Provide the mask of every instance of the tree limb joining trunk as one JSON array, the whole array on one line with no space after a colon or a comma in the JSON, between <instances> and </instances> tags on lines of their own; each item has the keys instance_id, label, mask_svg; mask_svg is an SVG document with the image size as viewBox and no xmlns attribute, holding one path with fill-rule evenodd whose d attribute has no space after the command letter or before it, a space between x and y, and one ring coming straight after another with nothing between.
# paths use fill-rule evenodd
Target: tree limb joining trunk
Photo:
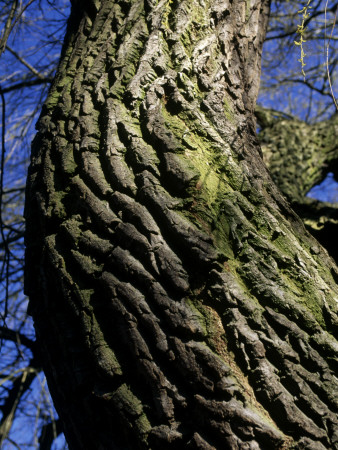
<instances>
[{"instance_id":1,"label":"tree limb joining trunk","mask_svg":"<svg viewBox=\"0 0 338 450\"><path fill-rule=\"evenodd\" d=\"M330 119L310 125L291 117L283 117L274 111L258 107L255 112L259 123L262 128L259 134L265 162L274 181L289 201L292 207L302 219L308 229L328 251L337 263L338 259L338 249L334 244L338 230L338 212L337 205L319 201L305 196L310 189L324 180L328 173L332 172L338 177L338 147L337 143L338 129L338 115L334 114Z\"/></svg>"}]
</instances>

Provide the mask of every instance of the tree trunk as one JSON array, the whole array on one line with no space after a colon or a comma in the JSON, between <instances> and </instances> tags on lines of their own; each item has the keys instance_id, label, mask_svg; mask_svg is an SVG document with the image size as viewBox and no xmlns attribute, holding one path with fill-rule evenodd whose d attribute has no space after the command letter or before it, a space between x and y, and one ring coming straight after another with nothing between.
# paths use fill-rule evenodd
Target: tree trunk
<instances>
[{"instance_id":1,"label":"tree trunk","mask_svg":"<svg viewBox=\"0 0 338 450\"><path fill-rule=\"evenodd\" d=\"M332 333L337 329L338 269L322 247L310 236L273 183L264 164L255 134L254 110L259 81L261 49L268 15L268 1L168 0L125 1L95 0L84 2L74 1L59 69L40 118L33 146L26 201L27 234L26 286L49 385L70 449L236 449L337 448L336 342Z\"/></svg>"}]
</instances>

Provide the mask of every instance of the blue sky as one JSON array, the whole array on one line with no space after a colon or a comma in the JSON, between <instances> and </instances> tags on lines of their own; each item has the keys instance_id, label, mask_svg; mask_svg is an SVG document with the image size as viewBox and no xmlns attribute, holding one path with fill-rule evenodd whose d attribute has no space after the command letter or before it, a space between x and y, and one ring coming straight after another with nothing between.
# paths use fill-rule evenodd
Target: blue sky
<instances>
[{"instance_id":1,"label":"blue sky","mask_svg":"<svg viewBox=\"0 0 338 450\"><path fill-rule=\"evenodd\" d=\"M29 6L30 0L19 3L24 11L13 30L7 43L8 47L1 58L0 73L0 86L4 92L6 112L5 122L6 126L4 188L11 191L5 196L6 202L3 206L2 214L7 226L3 231L9 239L25 227L22 218L25 180L29 159L31 140L35 133L35 123L38 117L42 102L48 92L48 84L38 84L17 90L13 88L21 84L52 78L58 60L63 39L66 20L69 13L69 2L65 0L54 2L43 0L34 0ZM0 447L5 450L19 449L30 449L37 448L37 441L42 425L57 416L52 404L43 374L40 372L24 395L15 414L15 420L8 439ZM34 337L32 322L26 311L27 302L22 290L23 278L23 239L21 238L10 245L11 259L10 270L13 274L9 286L9 297L6 327L17 330L28 336ZM32 353L23 345L17 345L3 340L1 349L0 368L0 402L3 402L13 381L24 373ZM6 283L2 279L1 286L0 311L4 313L4 299ZM53 450L66 448L64 438L60 437L53 445ZM3 21L6 14L6 2L2 1L0 11Z\"/></svg>"}]
</instances>

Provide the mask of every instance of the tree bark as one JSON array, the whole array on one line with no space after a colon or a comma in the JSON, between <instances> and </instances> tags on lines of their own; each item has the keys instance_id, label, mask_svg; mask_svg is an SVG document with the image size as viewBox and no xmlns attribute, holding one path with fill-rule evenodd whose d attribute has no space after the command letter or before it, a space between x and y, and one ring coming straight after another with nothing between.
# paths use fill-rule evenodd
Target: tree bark
<instances>
[{"instance_id":1,"label":"tree bark","mask_svg":"<svg viewBox=\"0 0 338 450\"><path fill-rule=\"evenodd\" d=\"M27 221L26 288L49 385L70 449L235 449L338 448L337 421L336 341L333 334L337 329L338 269L326 252L308 232L273 183L263 161L255 132L254 108L259 84L260 58L268 14L268 1L158 1L94 1L74 2L58 72L37 126L27 187L26 216Z\"/></svg>"},{"instance_id":2,"label":"tree bark","mask_svg":"<svg viewBox=\"0 0 338 450\"><path fill-rule=\"evenodd\" d=\"M265 109L258 107L255 112L261 129L259 135L263 153L263 158L268 167L273 180L290 202L292 207L302 219L307 228L327 250L338 264L338 247L334 245L338 231L338 205L322 202L305 196L312 187L324 180L328 173L332 172L337 178L338 174L338 114L334 114L330 119L311 125L291 117L286 117L275 111Z\"/></svg>"}]
</instances>

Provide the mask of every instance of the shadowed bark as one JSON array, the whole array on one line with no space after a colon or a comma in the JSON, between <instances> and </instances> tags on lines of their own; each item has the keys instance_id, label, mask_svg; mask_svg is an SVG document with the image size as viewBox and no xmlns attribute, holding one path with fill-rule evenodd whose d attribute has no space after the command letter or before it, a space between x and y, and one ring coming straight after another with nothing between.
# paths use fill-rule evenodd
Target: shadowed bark
<instances>
[{"instance_id":1,"label":"shadowed bark","mask_svg":"<svg viewBox=\"0 0 338 450\"><path fill-rule=\"evenodd\" d=\"M74 2L59 69L38 123L38 133L34 141L27 188L26 216L27 222L26 287L50 389L71 449L231 449L338 448L337 417L336 341L332 335L337 328L337 267L324 250L307 231L269 177L255 133L254 111L259 81L260 57L268 13L268 1L133 1Z\"/></svg>"}]
</instances>

